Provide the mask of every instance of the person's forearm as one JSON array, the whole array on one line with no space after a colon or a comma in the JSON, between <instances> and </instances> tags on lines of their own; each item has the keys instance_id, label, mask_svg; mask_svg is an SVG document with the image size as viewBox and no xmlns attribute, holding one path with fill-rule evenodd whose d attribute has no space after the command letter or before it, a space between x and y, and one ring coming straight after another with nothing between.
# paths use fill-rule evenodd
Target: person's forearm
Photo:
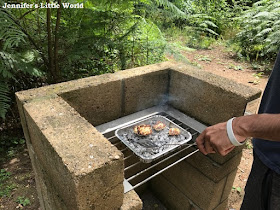
<instances>
[{"instance_id":1,"label":"person's forearm","mask_svg":"<svg viewBox=\"0 0 280 210\"><path fill-rule=\"evenodd\" d=\"M237 139L240 141L244 140L244 138L249 137L259 138L269 140L276 141L280 141L280 114L253 114L255 115L251 115L239 117L235 118L233 122L233 127L234 135L235 133Z\"/></svg>"}]
</instances>

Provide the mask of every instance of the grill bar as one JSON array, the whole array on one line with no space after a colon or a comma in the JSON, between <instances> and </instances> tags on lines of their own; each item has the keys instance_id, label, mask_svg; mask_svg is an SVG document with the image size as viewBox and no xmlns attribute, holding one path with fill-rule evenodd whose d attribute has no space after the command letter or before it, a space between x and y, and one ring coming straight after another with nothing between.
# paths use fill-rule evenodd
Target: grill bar
<instances>
[{"instance_id":1,"label":"grill bar","mask_svg":"<svg viewBox=\"0 0 280 210\"><path fill-rule=\"evenodd\" d=\"M124 171L126 171L140 164L142 162L138 161L140 162L137 162L127 167L125 167Z\"/></svg>"},{"instance_id":2,"label":"grill bar","mask_svg":"<svg viewBox=\"0 0 280 210\"><path fill-rule=\"evenodd\" d=\"M125 157L124 156L124 160L126 160L131 157L135 155L133 154L130 155Z\"/></svg>"},{"instance_id":3,"label":"grill bar","mask_svg":"<svg viewBox=\"0 0 280 210\"><path fill-rule=\"evenodd\" d=\"M126 179L129 181L135 178L151 169L166 161L171 158L177 155L183 151L191 147L192 146L194 146L194 144L192 144L183 149L173 154L168 156L160 161L145 169L136 174L135 175L128 178Z\"/></svg>"},{"instance_id":4,"label":"grill bar","mask_svg":"<svg viewBox=\"0 0 280 210\"><path fill-rule=\"evenodd\" d=\"M142 185L150 180L156 176L162 173L173 166L184 160L194 154L200 150L198 149L196 149L196 150L192 152L180 159L171 164L163 169L150 176L141 182L140 182L137 184L133 186L131 190L136 188Z\"/></svg>"}]
</instances>

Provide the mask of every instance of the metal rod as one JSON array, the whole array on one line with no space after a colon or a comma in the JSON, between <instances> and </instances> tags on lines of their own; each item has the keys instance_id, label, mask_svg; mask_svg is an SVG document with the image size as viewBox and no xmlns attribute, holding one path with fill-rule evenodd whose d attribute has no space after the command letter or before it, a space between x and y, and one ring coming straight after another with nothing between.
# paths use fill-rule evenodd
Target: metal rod
<instances>
[{"instance_id":1,"label":"metal rod","mask_svg":"<svg viewBox=\"0 0 280 210\"><path fill-rule=\"evenodd\" d=\"M137 162L125 168L124 171L128 170L133 167L141 163L140 161Z\"/></svg>"},{"instance_id":2,"label":"metal rod","mask_svg":"<svg viewBox=\"0 0 280 210\"><path fill-rule=\"evenodd\" d=\"M125 157L124 160L125 160L133 156L133 154L130 155Z\"/></svg>"},{"instance_id":3,"label":"metal rod","mask_svg":"<svg viewBox=\"0 0 280 210\"><path fill-rule=\"evenodd\" d=\"M196 132L192 134L193 136L199 133L197 132Z\"/></svg>"},{"instance_id":4,"label":"metal rod","mask_svg":"<svg viewBox=\"0 0 280 210\"><path fill-rule=\"evenodd\" d=\"M118 145L122 143L123 142L119 141L115 143L111 143L115 146Z\"/></svg>"},{"instance_id":5,"label":"metal rod","mask_svg":"<svg viewBox=\"0 0 280 210\"><path fill-rule=\"evenodd\" d=\"M112 139L116 137L114 134L113 136L111 136L107 138L108 140Z\"/></svg>"},{"instance_id":6,"label":"metal rod","mask_svg":"<svg viewBox=\"0 0 280 210\"><path fill-rule=\"evenodd\" d=\"M126 151L127 150L129 149L126 147L125 148L120 150L122 152Z\"/></svg>"},{"instance_id":7,"label":"metal rod","mask_svg":"<svg viewBox=\"0 0 280 210\"><path fill-rule=\"evenodd\" d=\"M170 165L159 171L151 176L147 178L141 182L137 184L135 186L134 185L132 189L134 189L140 186L150 180L154 177L158 175L166 170L182 161L195 153L199 151L199 149L198 149L194 151L182 158L178 160Z\"/></svg>"},{"instance_id":8,"label":"metal rod","mask_svg":"<svg viewBox=\"0 0 280 210\"><path fill-rule=\"evenodd\" d=\"M128 178L127 177L127 181L129 181L142 174L158 165L167 160L173 157L178 154L194 145L194 144L190 145L189 146L182 149L175 153L160 161L145 169L139 172L133 176L132 176Z\"/></svg>"}]
</instances>

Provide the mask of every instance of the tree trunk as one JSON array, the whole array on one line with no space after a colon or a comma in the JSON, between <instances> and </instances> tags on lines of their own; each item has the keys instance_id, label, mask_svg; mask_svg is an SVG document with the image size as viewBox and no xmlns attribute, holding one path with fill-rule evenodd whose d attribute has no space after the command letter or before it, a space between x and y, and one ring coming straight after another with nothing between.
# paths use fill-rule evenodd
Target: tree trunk
<instances>
[{"instance_id":1,"label":"tree trunk","mask_svg":"<svg viewBox=\"0 0 280 210\"><path fill-rule=\"evenodd\" d=\"M48 70L49 78L52 82L56 82L53 80L55 80L53 60L53 53L52 51L53 47L52 38L51 21L51 12L50 8L47 8L47 31L48 49ZM47 3L50 3L50 0L47 0Z\"/></svg>"},{"instance_id":2,"label":"tree trunk","mask_svg":"<svg viewBox=\"0 0 280 210\"><path fill-rule=\"evenodd\" d=\"M57 9L56 25L55 30L54 37L55 35L54 46L54 78L56 82L57 82L61 80L61 73L59 68L58 49L58 44L59 38L58 34L60 22L61 16L61 6L62 8L61 0L58 0L58 4L60 5L60 8Z\"/></svg>"}]
</instances>

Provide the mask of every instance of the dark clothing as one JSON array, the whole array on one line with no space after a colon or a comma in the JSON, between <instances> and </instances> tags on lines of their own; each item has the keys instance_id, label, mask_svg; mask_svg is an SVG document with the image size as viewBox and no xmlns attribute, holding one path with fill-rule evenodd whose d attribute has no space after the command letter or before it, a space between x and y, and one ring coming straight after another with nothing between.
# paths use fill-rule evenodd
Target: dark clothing
<instances>
[{"instance_id":1,"label":"dark clothing","mask_svg":"<svg viewBox=\"0 0 280 210\"><path fill-rule=\"evenodd\" d=\"M254 159L251 172L248 179L245 190L245 194L241 208L243 210L280 210L280 141L271 141L260 139L253 139L254 153ZM269 113L273 114L280 113L280 51L277 57L276 62L270 77L263 95L259 111L259 114L264 113Z\"/></svg>"},{"instance_id":2,"label":"dark clothing","mask_svg":"<svg viewBox=\"0 0 280 210\"><path fill-rule=\"evenodd\" d=\"M268 82L263 95L259 111L259 113L280 113L280 53L279 51L276 61L275 65ZM263 163L268 167L273 170L280 175L280 142L257 139L253 139L253 143L254 149L256 153Z\"/></svg>"},{"instance_id":3,"label":"dark clothing","mask_svg":"<svg viewBox=\"0 0 280 210\"><path fill-rule=\"evenodd\" d=\"M241 208L241 210L280 210L280 175L276 173L265 165L261 161L255 153L254 155L254 160L251 172L247 182L245 190L245 194Z\"/></svg>"}]
</instances>

